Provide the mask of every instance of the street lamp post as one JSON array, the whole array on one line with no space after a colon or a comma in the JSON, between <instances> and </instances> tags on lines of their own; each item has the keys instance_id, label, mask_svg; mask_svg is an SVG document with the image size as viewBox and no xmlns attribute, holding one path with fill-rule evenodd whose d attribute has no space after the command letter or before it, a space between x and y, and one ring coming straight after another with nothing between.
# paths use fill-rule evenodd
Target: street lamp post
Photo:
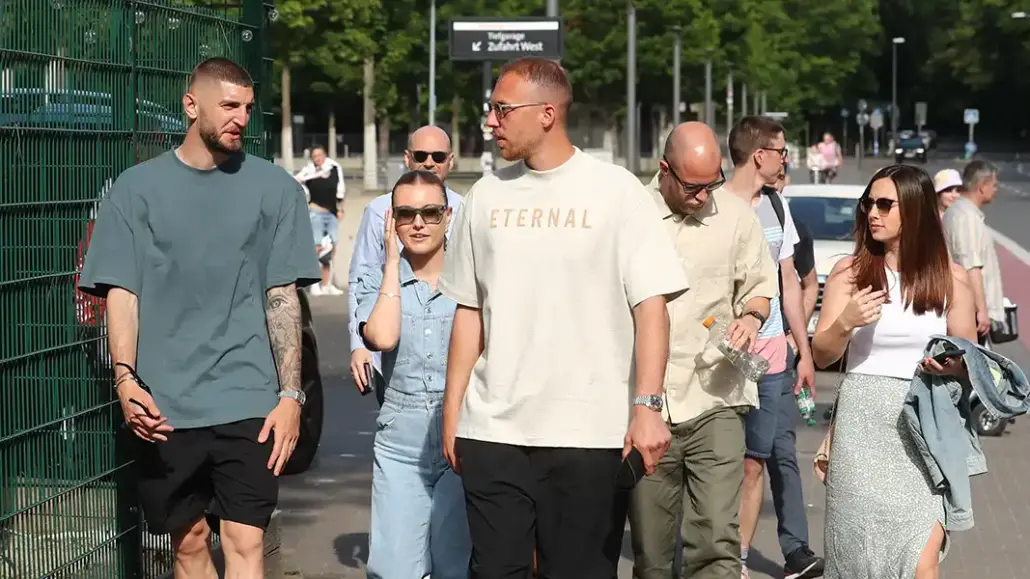
<instances>
[{"instance_id":1,"label":"street lamp post","mask_svg":"<svg viewBox=\"0 0 1030 579\"><path fill-rule=\"evenodd\" d=\"M436 0L432 0L430 10L430 29L429 50L430 54L429 73L429 98L428 125L435 125L436 95Z\"/></svg>"},{"instance_id":2,"label":"street lamp post","mask_svg":"<svg viewBox=\"0 0 1030 579\"><path fill-rule=\"evenodd\" d=\"M906 41L904 37L894 37L892 41L892 99L891 122L891 138L893 143L897 144L898 118L897 89L897 56L898 46Z\"/></svg>"},{"instance_id":3,"label":"street lamp post","mask_svg":"<svg viewBox=\"0 0 1030 579\"><path fill-rule=\"evenodd\" d=\"M626 73L627 89L626 126L626 167L631 172L636 172L636 119L636 16L633 0L627 0L627 38L628 42L627 53L627 69Z\"/></svg>"},{"instance_id":4,"label":"street lamp post","mask_svg":"<svg viewBox=\"0 0 1030 579\"><path fill-rule=\"evenodd\" d=\"M705 123L714 129L715 119L713 108L712 93L712 60L710 56L706 58L705 65Z\"/></svg>"},{"instance_id":5,"label":"street lamp post","mask_svg":"<svg viewBox=\"0 0 1030 579\"><path fill-rule=\"evenodd\" d=\"M548 0L546 6L546 16L554 18L558 16L558 0Z\"/></svg>"},{"instance_id":6,"label":"street lamp post","mask_svg":"<svg viewBox=\"0 0 1030 579\"><path fill-rule=\"evenodd\" d=\"M680 122L681 79L681 39L682 27L678 25L673 27L675 38L673 57L673 95L672 112L673 126L678 126Z\"/></svg>"}]
</instances>

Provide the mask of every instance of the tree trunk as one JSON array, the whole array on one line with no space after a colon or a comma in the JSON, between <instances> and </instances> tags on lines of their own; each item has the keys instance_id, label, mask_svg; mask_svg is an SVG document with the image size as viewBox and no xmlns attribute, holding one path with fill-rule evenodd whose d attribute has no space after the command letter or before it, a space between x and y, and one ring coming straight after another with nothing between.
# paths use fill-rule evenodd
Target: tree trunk
<instances>
[{"instance_id":1,"label":"tree trunk","mask_svg":"<svg viewBox=\"0 0 1030 579\"><path fill-rule=\"evenodd\" d=\"M452 97L451 110L451 127L452 151L454 154L454 172L459 171L459 159L461 155L461 130L460 115L462 102L460 97L456 94Z\"/></svg>"},{"instance_id":2,"label":"tree trunk","mask_svg":"<svg viewBox=\"0 0 1030 579\"><path fill-rule=\"evenodd\" d=\"M379 190L378 174L376 129L375 118L375 103L373 94L375 79L374 58L368 57L364 63L363 112L364 138L363 143L363 170L364 190L369 191Z\"/></svg>"},{"instance_id":3,"label":"tree trunk","mask_svg":"<svg viewBox=\"0 0 1030 579\"><path fill-rule=\"evenodd\" d=\"M330 158L335 159L337 158L337 131L335 110L330 108L328 120L328 134L327 153Z\"/></svg>"},{"instance_id":4,"label":"tree trunk","mask_svg":"<svg viewBox=\"0 0 1030 579\"><path fill-rule=\"evenodd\" d=\"M290 69L287 64L283 64L281 74L281 108L282 112L281 125L281 145L280 147L283 167L287 172L292 174L294 171L294 149L292 133L291 78Z\"/></svg>"},{"instance_id":5,"label":"tree trunk","mask_svg":"<svg viewBox=\"0 0 1030 579\"><path fill-rule=\"evenodd\" d=\"M380 172L379 179L379 183L383 185L386 190L392 189L393 181L391 178L391 172L388 166L390 151L389 145L391 122L388 114L384 114L379 121L378 132L378 156L379 160L378 167Z\"/></svg>"}]
</instances>

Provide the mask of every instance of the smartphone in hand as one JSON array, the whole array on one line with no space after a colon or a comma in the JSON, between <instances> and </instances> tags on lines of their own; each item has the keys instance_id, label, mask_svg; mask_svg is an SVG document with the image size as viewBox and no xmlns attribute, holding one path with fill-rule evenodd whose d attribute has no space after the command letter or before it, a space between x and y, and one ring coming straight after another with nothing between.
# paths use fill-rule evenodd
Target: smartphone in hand
<instances>
[{"instance_id":1,"label":"smartphone in hand","mask_svg":"<svg viewBox=\"0 0 1030 579\"><path fill-rule=\"evenodd\" d=\"M360 390L361 395L364 396L373 392L375 374L374 369L371 363L366 362L363 367L365 378L365 385Z\"/></svg>"},{"instance_id":2,"label":"smartphone in hand","mask_svg":"<svg viewBox=\"0 0 1030 579\"><path fill-rule=\"evenodd\" d=\"M942 365L946 364L948 359L959 358L966 353L964 349L956 348L949 345L946 350L932 358L936 362Z\"/></svg>"}]
</instances>

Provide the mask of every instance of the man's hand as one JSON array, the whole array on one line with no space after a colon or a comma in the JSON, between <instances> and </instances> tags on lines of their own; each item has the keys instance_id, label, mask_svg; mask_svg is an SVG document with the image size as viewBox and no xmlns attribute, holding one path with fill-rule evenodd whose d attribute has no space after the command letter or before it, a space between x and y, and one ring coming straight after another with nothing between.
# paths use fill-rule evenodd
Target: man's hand
<instances>
[{"instance_id":1,"label":"man's hand","mask_svg":"<svg viewBox=\"0 0 1030 579\"><path fill-rule=\"evenodd\" d=\"M811 355L799 357L796 370L797 376L797 380L794 390L795 395L799 395L802 389L807 385L808 389L812 396L813 400L815 399L815 371L814 362Z\"/></svg>"},{"instance_id":2,"label":"man's hand","mask_svg":"<svg viewBox=\"0 0 1030 579\"><path fill-rule=\"evenodd\" d=\"M449 412L445 408L443 416L442 432L443 452L446 460L454 472L460 475L460 466L455 448L456 444L456 435L458 423L458 412Z\"/></svg>"},{"instance_id":3,"label":"man's hand","mask_svg":"<svg viewBox=\"0 0 1030 579\"><path fill-rule=\"evenodd\" d=\"M163 417L151 395L144 390L132 379L123 381L117 388L117 394L120 401L126 423L132 430L135 435L148 442L163 442L168 440L166 434L175 430L167 422L167 417Z\"/></svg>"},{"instance_id":4,"label":"man's hand","mask_svg":"<svg viewBox=\"0 0 1030 579\"><path fill-rule=\"evenodd\" d=\"M635 405L629 427L624 440L623 460L634 446L641 453L645 468L645 475L651 475L656 469L659 461L669 448L671 441L671 433L661 413L639 405Z\"/></svg>"},{"instance_id":5,"label":"man's hand","mask_svg":"<svg viewBox=\"0 0 1030 579\"><path fill-rule=\"evenodd\" d=\"M976 314L977 331L978 335L983 336L987 335L991 328L991 322L986 309L978 310Z\"/></svg>"},{"instance_id":6,"label":"man's hand","mask_svg":"<svg viewBox=\"0 0 1030 579\"><path fill-rule=\"evenodd\" d=\"M295 449L299 436L299 427L301 411L301 406L297 401L284 397L266 418L264 424L257 441L262 444L266 442L271 431L274 441L272 450L266 468L273 469L274 476L279 476Z\"/></svg>"},{"instance_id":7,"label":"man's hand","mask_svg":"<svg viewBox=\"0 0 1030 579\"><path fill-rule=\"evenodd\" d=\"M357 348L351 355L350 369L354 383L359 392L362 392L373 386L367 383L367 377L364 370L365 364L371 364L373 359L372 353L368 350L364 348Z\"/></svg>"},{"instance_id":8,"label":"man's hand","mask_svg":"<svg viewBox=\"0 0 1030 579\"><path fill-rule=\"evenodd\" d=\"M739 351L743 350L749 346L754 347L761 322L752 315L744 315L731 323L727 330L727 336L729 340L730 347Z\"/></svg>"}]
</instances>

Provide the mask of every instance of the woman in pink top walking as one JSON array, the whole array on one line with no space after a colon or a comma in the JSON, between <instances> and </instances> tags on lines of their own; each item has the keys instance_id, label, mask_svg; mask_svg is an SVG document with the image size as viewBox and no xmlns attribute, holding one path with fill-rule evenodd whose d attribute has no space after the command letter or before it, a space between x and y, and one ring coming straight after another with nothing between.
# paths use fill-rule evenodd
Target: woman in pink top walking
<instances>
[{"instance_id":1,"label":"woman in pink top walking","mask_svg":"<svg viewBox=\"0 0 1030 579\"><path fill-rule=\"evenodd\" d=\"M832 183L835 179L837 175L837 171L842 163L842 152L840 147L831 133L827 132L823 134L823 140L817 146L819 153L823 156L827 183Z\"/></svg>"}]
</instances>

